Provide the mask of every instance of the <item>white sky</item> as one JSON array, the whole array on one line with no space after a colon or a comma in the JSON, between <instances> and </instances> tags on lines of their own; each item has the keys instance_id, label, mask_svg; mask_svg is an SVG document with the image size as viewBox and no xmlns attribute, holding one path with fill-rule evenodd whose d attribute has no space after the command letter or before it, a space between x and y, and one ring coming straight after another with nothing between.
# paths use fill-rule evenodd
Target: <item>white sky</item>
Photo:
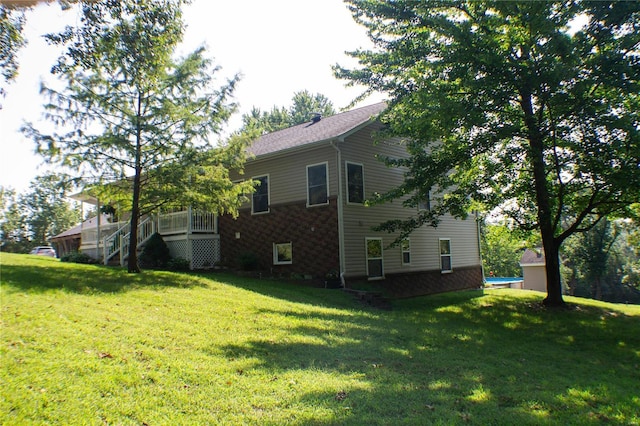
<instances>
[{"instance_id":1,"label":"white sky","mask_svg":"<svg viewBox=\"0 0 640 426\"><path fill-rule=\"evenodd\" d=\"M205 43L214 63L222 67L219 77L228 77L240 72L243 77L236 88L235 99L240 105L239 113L230 121L228 130L234 130L240 125L240 116L255 106L265 110L275 106L289 106L293 93L303 90L323 94L329 98L337 109L345 108L363 89L345 87L346 82L333 78L331 66L337 63L350 66L355 64L343 52L371 46L364 29L354 22L346 6L339 0L194 0L192 4L184 9L184 19L188 26L183 46L178 50L182 55ZM33 154L35 144L17 131L24 121L41 122L43 98L38 93L41 80L50 78L48 71L60 52L44 43L40 35L62 29L65 23L74 23L79 19L76 11L61 12L58 5L38 5L28 16L25 34L29 44L19 52L20 69L18 79L8 87L7 96L0 100L0 185L24 192L33 178L47 171L41 166L42 158ZM382 95L366 100L362 104L377 102L382 99Z\"/></svg>"}]
</instances>

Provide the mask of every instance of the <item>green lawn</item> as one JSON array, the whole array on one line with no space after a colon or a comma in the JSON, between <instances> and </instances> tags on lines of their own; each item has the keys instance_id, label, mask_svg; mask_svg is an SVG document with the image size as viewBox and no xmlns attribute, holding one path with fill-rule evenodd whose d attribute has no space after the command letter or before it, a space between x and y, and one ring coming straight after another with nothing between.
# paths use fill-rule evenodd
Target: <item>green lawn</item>
<instances>
[{"instance_id":1,"label":"green lawn","mask_svg":"<svg viewBox=\"0 0 640 426\"><path fill-rule=\"evenodd\" d=\"M547 424L640 424L640 307L608 304L567 297L574 308L569 311L548 311L540 307L541 294L515 290L472 291L395 301L391 312L365 308L344 292L221 274L198 275L148 271L130 276L121 269L61 263L52 258L1 254L1 317L2 323L0 424L100 424L145 425L216 424L302 425Z\"/></svg>"}]
</instances>

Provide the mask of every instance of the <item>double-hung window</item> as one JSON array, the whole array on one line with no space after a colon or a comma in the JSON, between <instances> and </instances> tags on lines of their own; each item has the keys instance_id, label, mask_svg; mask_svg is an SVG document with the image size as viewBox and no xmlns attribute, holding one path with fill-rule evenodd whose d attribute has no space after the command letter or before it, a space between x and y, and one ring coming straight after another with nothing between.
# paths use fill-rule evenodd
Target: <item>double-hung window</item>
<instances>
[{"instance_id":1,"label":"double-hung window","mask_svg":"<svg viewBox=\"0 0 640 426\"><path fill-rule=\"evenodd\" d=\"M410 239L406 238L401 241L402 259L402 265L410 265L411 263L411 248Z\"/></svg>"},{"instance_id":2,"label":"double-hung window","mask_svg":"<svg viewBox=\"0 0 640 426\"><path fill-rule=\"evenodd\" d=\"M346 162L347 190L347 203L364 204L364 178L363 165L361 164Z\"/></svg>"},{"instance_id":3,"label":"double-hung window","mask_svg":"<svg viewBox=\"0 0 640 426\"><path fill-rule=\"evenodd\" d=\"M428 191L423 198L418 202L418 209L421 211L430 211L431 209L431 205L430 194Z\"/></svg>"},{"instance_id":4,"label":"double-hung window","mask_svg":"<svg viewBox=\"0 0 640 426\"><path fill-rule=\"evenodd\" d=\"M441 272L444 273L452 272L452 262L451 247L451 243L450 239L445 239L441 238L439 240L440 258Z\"/></svg>"},{"instance_id":5,"label":"double-hung window","mask_svg":"<svg viewBox=\"0 0 640 426\"><path fill-rule=\"evenodd\" d=\"M367 269L367 273L368 279L379 279L384 277L383 264L383 253L382 238L366 238L366 247Z\"/></svg>"},{"instance_id":6,"label":"double-hung window","mask_svg":"<svg viewBox=\"0 0 640 426\"><path fill-rule=\"evenodd\" d=\"M307 166L307 206L325 205L328 204L328 182L327 163L320 163L322 164L311 165Z\"/></svg>"},{"instance_id":7,"label":"double-hung window","mask_svg":"<svg viewBox=\"0 0 640 426\"><path fill-rule=\"evenodd\" d=\"M269 176L267 175L252 178L259 183L258 184L255 191L252 195L252 214L265 213L269 212Z\"/></svg>"}]
</instances>

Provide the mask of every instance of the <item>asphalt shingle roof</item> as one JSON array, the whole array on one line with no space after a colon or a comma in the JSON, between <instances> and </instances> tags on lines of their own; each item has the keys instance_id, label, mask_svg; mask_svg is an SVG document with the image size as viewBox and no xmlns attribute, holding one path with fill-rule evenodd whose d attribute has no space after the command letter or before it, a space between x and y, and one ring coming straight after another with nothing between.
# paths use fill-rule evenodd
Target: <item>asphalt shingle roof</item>
<instances>
[{"instance_id":1,"label":"asphalt shingle roof","mask_svg":"<svg viewBox=\"0 0 640 426\"><path fill-rule=\"evenodd\" d=\"M544 252L541 250L536 250L526 249L523 254L521 258L520 265L532 265L537 264L544 265L545 261Z\"/></svg>"},{"instance_id":2,"label":"asphalt shingle roof","mask_svg":"<svg viewBox=\"0 0 640 426\"><path fill-rule=\"evenodd\" d=\"M374 118L385 109L387 103L381 102L375 104L354 109L327 117L323 117L317 122L311 121L278 131L263 135L255 141L249 149L250 153L258 157L295 148L312 143L331 140L346 134Z\"/></svg>"}]
</instances>

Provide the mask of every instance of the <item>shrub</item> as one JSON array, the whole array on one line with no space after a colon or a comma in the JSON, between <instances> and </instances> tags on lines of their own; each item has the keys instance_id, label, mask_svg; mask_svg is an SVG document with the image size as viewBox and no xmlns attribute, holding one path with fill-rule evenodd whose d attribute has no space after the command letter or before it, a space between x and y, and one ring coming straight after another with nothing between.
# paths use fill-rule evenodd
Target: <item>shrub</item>
<instances>
[{"instance_id":1,"label":"shrub","mask_svg":"<svg viewBox=\"0 0 640 426\"><path fill-rule=\"evenodd\" d=\"M171 270L172 271L188 271L190 268L190 263L187 259L181 258L171 258L167 263L167 269Z\"/></svg>"},{"instance_id":2,"label":"shrub","mask_svg":"<svg viewBox=\"0 0 640 426\"><path fill-rule=\"evenodd\" d=\"M257 270L259 266L258 258L253 252L247 252L240 255L238 261L241 270L246 271L250 271Z\"/></svg>"},{"instance_id":3,"label":"shrub","mask_svg":"<svg viewBox=\"0 0 640 426\"><path fill-rule=\"evenodd\" d=\"M144 245L139 259L143 267L165 267L171 258L169 249L167 245L160 234L154 233Z\"/></svg>"},{"instance_id":4,"label":"shrub","mask_svg":"<svg viewBox=\"0 0 640 426\"><path fill-rule=\"evenodd\" d=\"M84 253L76 251L63 255L60 259L62 262L66 262L82 264L89 264L96 263L96 260Z\"/></svg>"}]
</instances>

